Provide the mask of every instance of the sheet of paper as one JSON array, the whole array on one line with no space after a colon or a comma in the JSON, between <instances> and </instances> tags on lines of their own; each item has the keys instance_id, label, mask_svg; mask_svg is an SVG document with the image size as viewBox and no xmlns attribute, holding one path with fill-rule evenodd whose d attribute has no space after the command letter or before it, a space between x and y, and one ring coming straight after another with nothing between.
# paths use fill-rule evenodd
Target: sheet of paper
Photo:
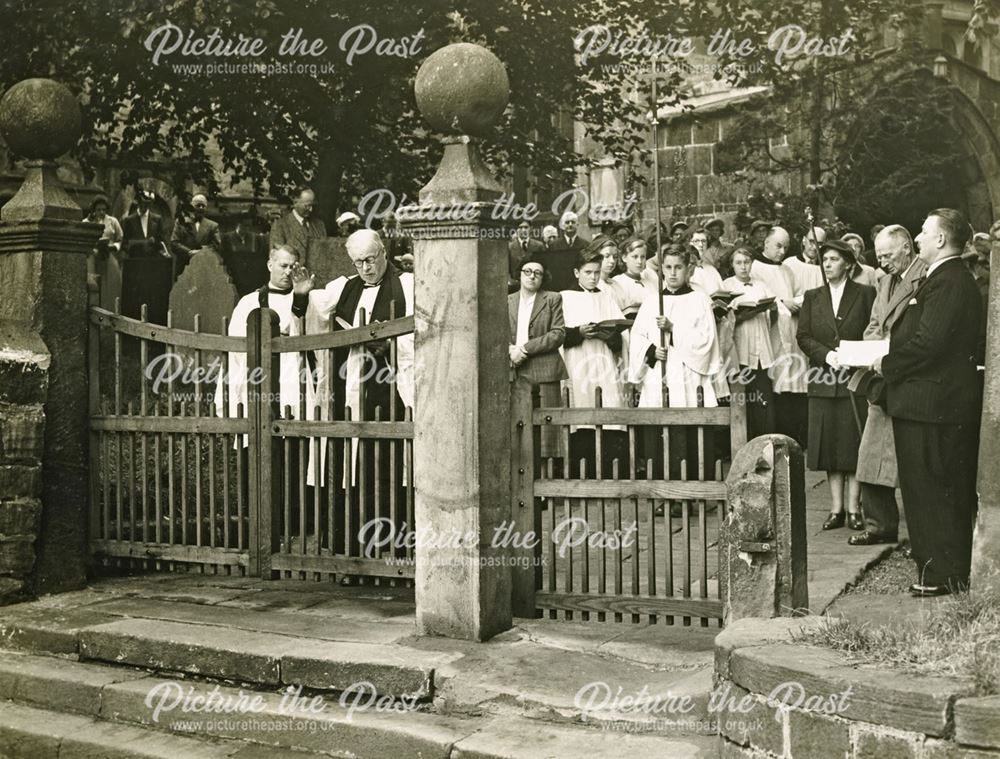
<instances>
[{"instance_id":1,"label":"sheet of paper","mask_svg":"<svg viewBox=\"0 0 1000 759\"><path fill-rule=\"evenodd\" d=\"M878 359L885 356L889 350L889 340L869 340L867 341L841 341L837 350L838 360L841 366L858 367L869 367Z\"/></svg>"}]
</instances>

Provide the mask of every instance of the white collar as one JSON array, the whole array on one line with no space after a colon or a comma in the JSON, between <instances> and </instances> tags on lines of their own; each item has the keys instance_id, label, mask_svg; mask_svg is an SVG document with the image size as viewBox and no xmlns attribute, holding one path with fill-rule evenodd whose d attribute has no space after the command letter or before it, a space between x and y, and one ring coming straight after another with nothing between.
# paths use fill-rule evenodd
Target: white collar
<instances>
[{"instance_id":1,"label":"white collar","mask_svg":"<svg viewBox=\"0 0 1000 759\"><path fill-rule=\"evenodd\" d=\"M928 277L942 264L947 261L958 258L960 257L957 255L951 255L936 261L928 267L926 274Z\"/></svg>"},{"instance_id":2,"label":"white collar","mask_svg":"<svg viewBox=\"0 0 1000 759\"><path fill-rule=\"evenodd\" d=\"M295 218L300 224L304 225L305 223L305 219L298 214L294 209L292 209L292 213Z\"/></svg>"},{"instance_id":3,"label":"white collar","mask_svg":"<svg viewBox=\"0 0 1000 759\"><path fill-rule=\"evenodd\" d=\"M835 285L831 282L828 281L828 284L831 290L841 291L846 284L848 278L844 278L839 285Z\"/></svg>"}]
</instances>

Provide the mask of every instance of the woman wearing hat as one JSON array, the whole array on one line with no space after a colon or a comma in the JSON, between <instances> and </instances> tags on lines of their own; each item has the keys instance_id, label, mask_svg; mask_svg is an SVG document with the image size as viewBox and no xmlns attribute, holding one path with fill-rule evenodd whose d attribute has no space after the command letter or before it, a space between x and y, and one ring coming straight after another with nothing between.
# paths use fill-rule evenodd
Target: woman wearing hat
<instances>
[{"instance_id":1,"label":"woman wearing hat","mask_svg":"<svg viewBox=\"0 0 1000 759\"><path fill-rule=\"evenodd\" d=\"M855 476L861 434L867 414L866 398L852 396L846 385L852 372L839 366L836 351L841 340L862 340L869 321L875 296L875 289L854 282L849 275L857 261L853 248L842 240L832 240L820 245L820 253L826 284L806 291L799 315L797 342L809 360L808 403L809 422L807 461L810 470L827 472L832 501L831 513L823 524L824 531L844 526L846 505L848 526L856 531L864 528L859 506L860 488Z\"/></svg>"}]
</instances>

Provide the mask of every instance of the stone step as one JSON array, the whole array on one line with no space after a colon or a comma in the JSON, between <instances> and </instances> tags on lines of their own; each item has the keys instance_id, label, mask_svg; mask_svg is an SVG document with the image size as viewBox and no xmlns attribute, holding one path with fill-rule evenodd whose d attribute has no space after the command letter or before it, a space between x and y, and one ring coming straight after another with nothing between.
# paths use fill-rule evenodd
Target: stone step
<instances>
[{"instance_id":1,"label":"stone step","mask_svg":"<svg viewBox=\"0 0 1000 759\"><path fill-rule=\"evenodd\" d=\"M41 709L7 701L0 701L0 757L42 759L69 757L76 759L227 759L312 759L327 755L270 746L266 747L241 741L226 741L194 738Z\"/></svg>"},{"instance_id":2,"label":"stone step","mask_svg":"<svg viewBox=\"0 0 1000 759\"><path fill-rule=\"evenodd\" d=\"M79 630L79 656L81 660L95 660L170 672L183 672L191 675L267 685L299 685L311 689L343 691L361 682L370 683L379 695L424 700L433 696L434 668L447 661L449 657L393 645L321 640L202 624L184 623L142 618L125 618Z\"/></svg>"},{"instance_id":3,"label":"stone step","mask_svg":"<svg viewBox=\"0 0 1000 759\"><path fill-rule=\"evenodd\" d=\"M395 756L453 759L565 759L582 756L617 757L626 754L632 759L714 757L717 738L706 736L667 737L640 733L634 724L612 725L551 724L514 715L459 716L431 713L429 704L376 698L372 693L313 697L295 702L284 691L264 692L195 681L176 681L125 667L0 651L0 756L109 758L130 757L232 757L236 759L311 757L314 753L289 753L299 751L372 759Z\"/></svg>"}]
</instances>

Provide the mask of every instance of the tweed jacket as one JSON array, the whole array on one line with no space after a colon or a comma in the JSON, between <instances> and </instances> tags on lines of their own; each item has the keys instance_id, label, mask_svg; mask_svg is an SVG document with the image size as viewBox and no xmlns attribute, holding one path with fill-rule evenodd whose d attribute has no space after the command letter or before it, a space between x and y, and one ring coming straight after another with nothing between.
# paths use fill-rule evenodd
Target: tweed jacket
<instances>
[{"instance_id":1,"label":"tweed jacket","mask_svg":"<svg viewBox=\"0 0 1000 759\"><path fill-rule=\"evenodd\" d=\"M314 217L306 219L304 223L300 223L291 211L273 223L270 232L270 248L274 249L280 245L287 245L297 253L301 261L305 260L309 247L309 242L314 239L327 238L327 233L323 221Z\"/></svg>"},{"instance_id":2,"label":"tweed jacket","mask_svg":"<svg viewBox=\"0 0 1000 759\"><path fill-rule=\"evenodd\" d=\"M899 485L895 446L891 419L881 406L870 404L868 414L859 449L858 458L857 477L861 482L895 488ZM901 279L890 275L884 276L878 284L871 318L864 334L866 340L886 339L916 290L920 279L926 274L927 265L916 257Z\"/></svg>"},{"instance_id":3,"label":"tweed jacket","mask_svg":"<svg viewBox=\"0 0 1000 759\"><path fill-rule=\"evenodd\" d=\"M528 330L528 341L523 345L529 357L516 371L517 377L526 379L533 384L557 382L568 377L565 365L558 350L565 340L565 330L561 295L557 293L541 290L536 293ZM520 292L508 295L510 343L514 344L517 333Z\"/></svg>"}]
</instances>

